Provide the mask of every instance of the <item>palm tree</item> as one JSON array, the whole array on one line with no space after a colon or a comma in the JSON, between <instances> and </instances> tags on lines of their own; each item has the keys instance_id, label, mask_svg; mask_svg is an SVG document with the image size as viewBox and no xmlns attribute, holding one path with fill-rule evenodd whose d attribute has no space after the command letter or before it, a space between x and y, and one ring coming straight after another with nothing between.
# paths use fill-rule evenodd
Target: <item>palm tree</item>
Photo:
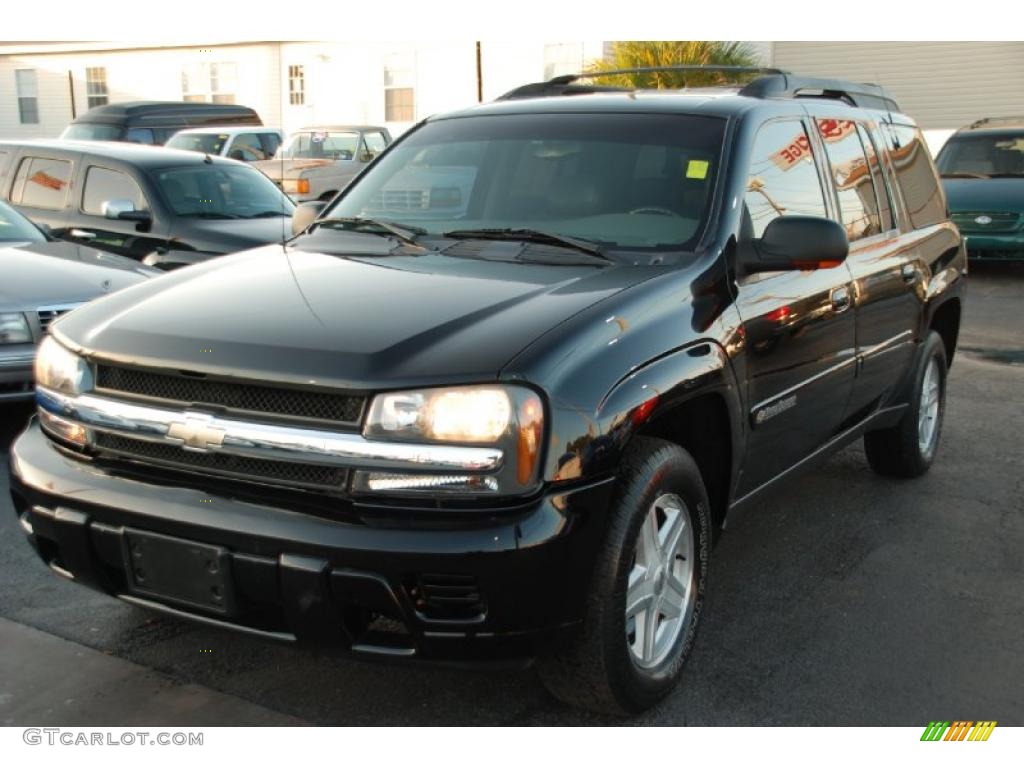
<instances>
[{"instance_id":1,"label":"palm tree","mask_svg":"<svg viewBox=\"0 0 1024 768\"><path fill-rule=\"evenodd\" d=\"M753 48L741 42L703 41L621 41L613 43L612 57L594 62L585 71L596 76L601 72L631 68L681 65L717 65L751 67L758 66L758 58ZM723 84L741 81L746 77L735 73L662 71L630 74L601 76L601 83L632 88L677 88Z\"/></svg>"}]
</instances>

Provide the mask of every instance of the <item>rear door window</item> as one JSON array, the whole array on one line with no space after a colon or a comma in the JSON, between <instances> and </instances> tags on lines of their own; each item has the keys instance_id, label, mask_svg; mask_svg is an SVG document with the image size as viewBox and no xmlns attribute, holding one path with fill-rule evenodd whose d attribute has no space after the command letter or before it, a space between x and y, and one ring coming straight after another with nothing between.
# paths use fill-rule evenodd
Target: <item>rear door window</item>
<instances>
[{"instance_id":1,"label":"rear door window","mask_svg":"<svg viewBox=\"0 0 1024 768\"><path fill-rule=\"evenodd\" d=\"M153 130L149 128L132 127L128 129L125 134L124 141L145 144L152 144L156 143L156 139Z\"/></svg>"},{"instance_id":2,"label":"rear door window","mask_svg":"<svg viewBox=\"0 0 1024 768\"><path fill-rule=\"evenodd\" d=\"M25 157L21 162L14 180L11 197L13 203L30 207L54 210L62 209L65 204L71 177L72 163L67 160L37 157Z\"/></svg>"},{"instance_id":3,"label":"rear door window","mask_svg":"<svg viewBox=\"0 0 1024 768\"><path fill-rule=\"evenodd\" d=\"M267 159L268 157L265 152L258 134L252 133L240 134L235 137L228 152L228 158L250 162Z\"/></svg>"},{"instance_id":4,"label":"rear door window","mask_svg":"<svg viewBox=\"0 0 1024 768\"><path fill-rule=\"evenodd\" d=\"M276 153L281 143L281 139L279 135L275 133L262 133L260 135L265 153L268 158L273 157Z\"/></svg>"},{"instance_id":5,"label":"rear door window","mask_svg":"<svg viewBox=\"0 0 1024 768\"><path fill-rule=\"evenodd\" d=\"M850 242L880 233L881 227L874 183L855 121L822 118L816 121L829 161L831 174L838 198L841 220Z\"/></svg>"},{"instance_id":6,"label":"rear door window","mask_svg":"<svg viewBox=\"0 0 1024 768\"><path fill-rule=\"evenodd\" d=\"M929 150L919 130L911 125L885 124L882 129L887 142L887 148L908 215L913 226L918 229L940 223L946 219L946 203Z\"/></svg>"},{"instance_id":7,"label":"rear door window","mask_svg":"<svg viewBox=\"0 0 1024 768\"><path fill-rule=\"evenodd\" d=\"M754 143L745 197L746 207L751 220L753 237L760 238L771 221L783 215L827 216L824 196L810 141L802 121L794 119L769 122L760 128Z\"/></svg>"},{"instance_id":8,"label":"rear door window","mask_svg":"<svg viewBox=\"0 0 1024 768\"><path fill-rule=\"evenodd\" d=\"M150 210L144 194L135 180L126 173L97 166L88 167L83 194L82 209L85 214L103 216L103 202L114 200L131 200L136 210Z\"/></svg>"},{"instance_id":9,"label":"rear door window","mask_svg":"<svg viewBox=\"0 0 1024 768\"><path fill-rule=\"evenodd\" d=\"M857 125L860 136L868 161L869 168L873 179L878 201L878 215L882 231L889 231L895 227L895 221L893 211L892 196L872 137L863 125Z\"/></svg>"}]
</instances>

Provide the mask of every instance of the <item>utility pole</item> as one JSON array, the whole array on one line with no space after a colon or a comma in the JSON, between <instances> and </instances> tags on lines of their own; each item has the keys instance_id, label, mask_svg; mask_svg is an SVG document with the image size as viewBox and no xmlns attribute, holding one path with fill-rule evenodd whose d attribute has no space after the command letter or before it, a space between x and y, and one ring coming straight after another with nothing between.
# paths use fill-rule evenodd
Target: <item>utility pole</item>
<instances>
[{"instance_id":1,"label":"utility pole","mask_svg":"<svg viewBox=\"0 0 1024 768\"><path fill-rule=\"evenodd\" d=\"M475 44L476 62L477 86L477 93L478 103L482 103L483 99L483 88L482 65L481 42L477 40Z\"/></svg>"},{"instance_id":2,"label":"utility pole","mask_svg":"<svg viewBox=\"0 0 1024 768\"><path fill-rule=\"evenodd\" d=\"M72 70L68 70L68 77L71 111L71 116L73 121L77 117L76 108L74 86L73 74Z\"/></svg>"}]
</instances>

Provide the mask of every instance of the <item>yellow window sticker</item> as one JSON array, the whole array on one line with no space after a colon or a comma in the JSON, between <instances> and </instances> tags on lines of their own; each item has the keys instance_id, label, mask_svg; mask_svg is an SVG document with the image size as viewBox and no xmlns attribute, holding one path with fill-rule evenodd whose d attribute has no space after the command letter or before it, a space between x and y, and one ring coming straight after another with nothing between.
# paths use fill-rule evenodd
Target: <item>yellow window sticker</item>
<instances>
[{"instance_id":1,"label":"yellow window sticker","mask_svg":"<svg viewBox=\"0 0 1024 768\"><path fill-rule=\"evenodd\" d=\"M691 179L705 179L708 173L710 162L705 160L690 160L688 163L686 173L686 178Z\"/></svg>"}]
</instances>

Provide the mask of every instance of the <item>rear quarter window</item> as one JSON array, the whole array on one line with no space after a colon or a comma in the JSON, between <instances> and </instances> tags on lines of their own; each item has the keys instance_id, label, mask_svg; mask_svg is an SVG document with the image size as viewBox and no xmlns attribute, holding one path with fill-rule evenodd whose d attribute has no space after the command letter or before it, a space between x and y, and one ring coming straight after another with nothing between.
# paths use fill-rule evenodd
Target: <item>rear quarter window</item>
<instances>
[{"instance_id":1,"label":"rear quarter window","mask_svg":"<svg viewBox=\"0 0 1024 768\"><path fill-rule=\"evenodd\" d=\"M72 165L70 161L30 156L23 159L19 165L12 189L11 200L15 204L44 209L58 210L64 207L70 182Z\"/></svg>"},{"instance_id":2,"label":"rear quarter window","mask_svg":"<svg viewBox=\"0 0 1024 768\"><path fill-rule=\"evenodd\" d=\"M910 221L916 230L946 221L946 202L930 152L920 131L916 127L897 124L885 124L883 130L889 155Z\"/></svg>"}]
</instances>

